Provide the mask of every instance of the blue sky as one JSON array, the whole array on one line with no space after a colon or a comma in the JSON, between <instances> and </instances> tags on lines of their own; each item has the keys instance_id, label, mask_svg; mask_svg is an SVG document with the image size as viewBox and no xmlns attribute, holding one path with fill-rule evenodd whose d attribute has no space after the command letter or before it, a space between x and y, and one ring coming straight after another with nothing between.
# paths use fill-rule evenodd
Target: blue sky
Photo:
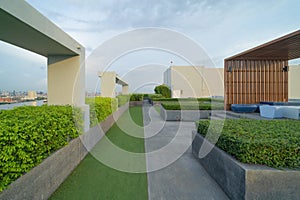
<instances>
[{"instance_id":1,"label":"blue sky","mask_svg":"<svg viewBox=\"0 0 300 200\"><path fill-rule=\"evenodd\" d=\"M25 0L70 35L86 47L86 54L87 58L99 45L118 34L138 28L153 27L167 28L181 33L195 41L203 48L214 63L216 67L223 67L223 62L225 58L296 30L300 29L299 0L268 0L264 1L254 0L250 1L236 0L167 0L163 1L159 0L148 1L142 0L124 0L120 1L112 0L62 0L58 1L48 0ZM7 44L0 41L0 90L47 90L46 79L47 75L45 58ZM110 68L129 80L133 90L137 89L140 91L149 90L150 85L156 84L162 81L162 73L170 64L171 59L174 65L185 65L185 61L177 56L166 52L147 50L130 54L119 59ZM87 90L92 91L96 88L95 84L87 83ZM297 65L300 61L293 61Z\"/></svg>"}]
</instances>

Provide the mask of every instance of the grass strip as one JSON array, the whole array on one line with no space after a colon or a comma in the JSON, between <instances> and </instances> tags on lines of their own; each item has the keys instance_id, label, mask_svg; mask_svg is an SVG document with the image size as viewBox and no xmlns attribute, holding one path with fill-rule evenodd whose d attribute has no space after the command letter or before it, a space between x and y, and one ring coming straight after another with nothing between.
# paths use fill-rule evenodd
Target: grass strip
<instances>
[{"instance_id":1,"label":"grass strip","mask_svg":"<svg viewBox=\"0 0 300 200\"><path fill-rule=\"evenodd\" d=\"M91 200L100 199L120 199L125 200L144 199L148 199L147 186L147 173L129 173L118 171L103 164L92 155L88 154L86 157L52 196L50 199L54 200L59 199L70 199L74 200L79 199ZM132 123L128 117L128 113L125 113L119 120L106 134L110 141L122 149L134 152L145 152L144 145L144 139L140 138L136 138L128 135L120 128L116 125L126 123L129 127L131 122ZM128 110L131 117L136 124L142 127L143 126L142 107L133 107ZM94 149L101 148L101 140L95 147ZM142 164L146 168L145 158ZM134 129L137 130L144 130L142 129ZM137 134L144 134L142 133L134 133ZM142 163L136 163L140 165Z\"/></svg>"}]
</instances>

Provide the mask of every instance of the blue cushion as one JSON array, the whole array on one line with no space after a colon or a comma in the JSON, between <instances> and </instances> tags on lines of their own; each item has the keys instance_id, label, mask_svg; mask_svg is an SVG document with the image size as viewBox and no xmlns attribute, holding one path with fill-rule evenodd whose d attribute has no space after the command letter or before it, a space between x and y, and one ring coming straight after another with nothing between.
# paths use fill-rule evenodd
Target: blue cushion
<instances>
[{"instance_id":1,"label":"blue cushion","mask_svg":"<svg viewBox=\"0 0 300 200\"><path fill-rule=\"evenodd\" d=\"M231 110L235 112L242 113L251 113L255 112L258 108L258 105L254 104L232 104L231 106Z\"/></svg>"}]
</instances>

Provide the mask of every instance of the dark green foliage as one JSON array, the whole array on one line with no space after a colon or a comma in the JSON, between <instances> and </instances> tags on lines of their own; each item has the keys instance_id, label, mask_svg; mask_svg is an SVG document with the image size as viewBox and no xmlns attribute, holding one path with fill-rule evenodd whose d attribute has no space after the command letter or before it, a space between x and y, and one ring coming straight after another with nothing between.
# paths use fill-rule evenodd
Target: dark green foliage
<instances>
[{"instance_id":1,"label":"dark green foliage","mask_svg":"<svg viewBox=\"0 0 300 200\"><path fill-rule=\"evenodd\" d=\"M171 97L171 91L169 87L165 85L158 85L160 86L156 86L154 90L156 94L160 94L164 97L169 98Z\"/></svg>"},{"instance_id":2,"label":"dark green foliage","mask_svg":"<svg viewBox=\"0 0 300 200\"><path fill-rule=\"evenodd\" d=\"M183 101L192 101L205 102L207 103L212 102L216 102L223 103L224 101L223 99L211 98L153 98L153 101L177 101L175 102L180 101L180 102Z\"/></svg>"},{"instance_id":3,"label":"dark green foliage","mask_svg":"<svg viewBox=\"0 0 300 200\"><path fill-rule=\"evenodd\" d=\"M153 100L153 99L164 98L161 94L147 94L148 97Z\"/></svg>"},{"instance_id":4,"label":"dark green foliage","mask_svg":"<svg viewBox=\"0 0 300 200\"><path fill-rule=\"evenodd\" d=\"M242 162L252 164L260 164L278 168L283 168L300 169L300 120L257 120L245 119L233 120L227 119L225 121L222 133L216 145ZM202 120L198 122L198 132L205 136L211 121L207 120ZM223 123L220 121L214 121L214 123ZM214 132L214 128L212 127L212 133Z\"/></svg>"},{"instance_id":5,"label":"dark green foliage","mask_svg":"<svg viewBox=\"0 0 300 200\"><path fill-rule=\"evenodd\" d=\"M130 101L143 101L144 95L145 94L131 94L130 99Z\"/></svg>"},{"instance_id":6,"label":"dark green foliage","mask_svg":"<svg viewBox=\"0 0 300 200\"><path fill-rule=\"evenodd\" d=\"M74 117L78 119L76 123L79 126L83 125L81 111L70 106L52 106L30 107L24 106L26 107L19 107L12 110L7 110L0 111L0 191L6 188L9 184L28 171L40 163L52 153L64 146L72 139L78 137L79 133L75 126Z\"/></svg>"},{"instance_id":7,"label":"dark green foliage","mask_svg":"<svg viewBox=\"0 0 300 200\"><path fill-rule=\"evenodd\" d=\"M86 98L86 102L90 107L90 126L92 127L104 120L111 114L115 111L117 110L118 104L117 100L116 98L102 97L96 97L92 98Z\"/></svg>"},{"instance_id":8,"label":"dark green foliage","mask_svg":"<svg viewBox=\"0 0 300 200\"><path fill-rule=\"evenodd\" d=\"M128 102L129 102L130 98L130 95L119 95L117 96L118 102L118 107L120 107L124 105Z\"/></svg>"},{"instance_id":9,"label":"dark green foliage","mask_svg":"<svg viewBox=\"0 0 300 200\"><path fill-rule=\"evenodd\" d=\"M161 105L167 110L223 110L224 108L224 107L223 103L206 103L195 101L182 101L178 102L176 101L172 101L170 102L162 102Z\"/></svg>"}]
</instances>

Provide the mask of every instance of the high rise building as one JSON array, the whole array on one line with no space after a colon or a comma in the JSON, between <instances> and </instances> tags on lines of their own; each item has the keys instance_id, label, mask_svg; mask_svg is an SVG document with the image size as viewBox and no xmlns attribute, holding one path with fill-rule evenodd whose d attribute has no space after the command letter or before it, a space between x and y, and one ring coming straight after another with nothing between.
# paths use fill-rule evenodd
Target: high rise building
<instances>
[{"instance_id":1,"label":"high rise building","mask_svg":"<svg viewBox=\"0 0 300 200\"><path fill-rule=\"evenodd\" d=\"M28 91L28 95L27 95L26 99L31 100L35 100L37 98L37 94L36 91Z\"/></svg>"}]
</instances>

